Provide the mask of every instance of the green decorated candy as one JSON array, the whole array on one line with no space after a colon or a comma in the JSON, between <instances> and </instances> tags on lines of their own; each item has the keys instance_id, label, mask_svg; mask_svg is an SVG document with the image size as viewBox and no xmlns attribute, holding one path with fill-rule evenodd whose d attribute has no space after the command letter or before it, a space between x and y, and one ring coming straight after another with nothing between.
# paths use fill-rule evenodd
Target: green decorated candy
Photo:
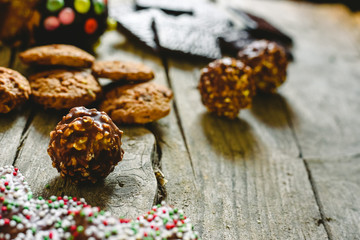
<instances>
[{"instance_id":1,"label":"green decorated candy","mask_svg":"<svg viewBox=\"0 0 360 240\"><path fill-rule=\"evenodd\" d=\"M99 15L103 13L105 9L105 5L102 0L95 0L93 1L94 7L94 9L95 13Z\"/></svg>"},{"instance_id":2,"label":"green decorated candy","mask_svg":"<svg viewBox=\"0 0 360 240\"><path fill-rule=\"evenodd\" d=\"M60 10L64 5L64 0L47 0L47 4L46 6L49 11L54 12Z\"/></svg>"},{"instance_id":3,"label":"green decorated candy","mask_svg":"<svg viewBox=\"0 0 360 240\"><path fill-rule=\"evenodd\" d=\"M82 14L84 14L88 12L91 6L91 4L90 0L75 0L74 3L74 7L76 11Z\"/></svg>"}]
</instances>

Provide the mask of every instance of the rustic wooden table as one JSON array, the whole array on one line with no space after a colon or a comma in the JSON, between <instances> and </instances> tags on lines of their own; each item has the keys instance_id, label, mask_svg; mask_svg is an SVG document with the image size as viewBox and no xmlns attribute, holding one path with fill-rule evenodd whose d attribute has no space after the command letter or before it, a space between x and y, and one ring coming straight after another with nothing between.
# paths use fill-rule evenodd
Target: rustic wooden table
<instances>
[{"instance_id":1,"label":"rustic wooden table","mask_svg":"<svg viewBox=\"0 0 360 240\"><path fill-rule=\"evenodd\" d=\"M66 112L46 111L30 102L7 115L0 115L0 165L12 164L20 168L36 194L45 196L66 194L86 198L90 204L99 205L120 216L133 217L146 211L155 203L163 199L183 209L192 220L203 239L360 239L360 37L360 14L351 13L342 5L316 5L304 2L244 0L234 4L263 16L292 35L295 40L295 61L289 66L288 79L276 95L260 95L255 98L252 109L242 111L237 119L232 121L219 118L207 113L200 100L200 96L196 88L199 77L199 71L206 63L192 63L168 58L161 60L155 54L134 45L116 31L105 33L96 52L98 59L117 59L142 61L156 71L156 82L167 85L173 89L175 94L171 115L157 122L139 127L119 126L124 132L125 158L102 184L76 186L62 179L52 165L46 150L49 142L49 133ZM0 46L0 65L16 69L26 75L29 71L18 59L16 50ZM230 1L222 0L219 5L227 5Z\"/></svg>"}]
</instances>

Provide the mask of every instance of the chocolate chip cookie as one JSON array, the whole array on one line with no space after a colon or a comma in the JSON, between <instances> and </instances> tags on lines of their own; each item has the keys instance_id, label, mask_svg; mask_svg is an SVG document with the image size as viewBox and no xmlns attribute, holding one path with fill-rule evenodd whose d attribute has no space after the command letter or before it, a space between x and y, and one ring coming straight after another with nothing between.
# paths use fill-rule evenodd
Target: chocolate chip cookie
<instances>
[{"instance_id":1,"label":"chocolate chip cookie","mask_svg":"<svg viewBox=\"0 0 360 240\"><path fill-rule=\"evenodd\" d=\"M19 54L20 59L26 64L49 65L56 65L74 67L90 67L93 63L95 59L92 55L74 46L70 45L56 44L48 45L37 47L32 48L23 52Z\"/></svg>"},{"instance_id":2,"label":"chocolate chip cookie","mask_svg":"<svg viewBox=\"0 0 360 240\"><path fill-rule=\"evenodd\" d=\"M116 61L98 61L93 64L92 69L94 75L98 77L102 77L111 79L115 81L123 80L126 81L137 81L141 82L150 80L154 78L154 74L153 70L149 67L141 63L130 62Z\"/></svg>"},{"instance_id":3,"label":"chocolate chip cookie","mask_svg":"<svg viewBox=\"0 0 360 240\"><path fill-rule=\"evenodd\" d=\"M118 87L113 89L107 93L105 98L100 106L100 110L105 111L112 118L115 123L122 124L122 123L129 124L143 124L154 121L166 116L170 111L170 100L172 99L173 95L172 91L166 87L151 82L149 83L144 83L133 85L127 85Z\"/></svg>"},{"instance_id":4,"label":"chocolate chip cookie","mask_svg":"<svg viewBox=\"0 0 360 240\"><path fill-rule=\"evenodd\" d=\"M75 70L58 69L43 72L33 75L29 78L32 91L32 97L34 101L42 105L46 108L62 109L66 109L78 106L87 105L95 101L101 93L101 87L95 78L87 71Z\"/></svg>"},{"instance_id":5,"label":"chocolate chip cookie","mask_svg":"<svg viewBox=\"0 0 360 240\"><path fill-rule=\"evenodd\" d=\"M3 67L0 67L0 113L8 113L17 106L22 103L26 101L29 97L31 91L29 83L25 77L18 72L14 70Z\"/></svg>"}]
</instances>

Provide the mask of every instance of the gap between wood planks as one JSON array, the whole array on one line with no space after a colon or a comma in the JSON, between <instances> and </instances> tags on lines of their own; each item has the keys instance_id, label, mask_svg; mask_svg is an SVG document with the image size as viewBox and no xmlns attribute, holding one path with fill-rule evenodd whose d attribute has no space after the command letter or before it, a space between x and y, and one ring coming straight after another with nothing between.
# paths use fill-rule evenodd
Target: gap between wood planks
<instances>
[{"instance_id":1,"label":"gap between wood planks","mask_svg":"<svg viewBox=\"0 0 360 240\"><path fill-rule=\"evenodd\" d=\"M317 225L323 224L328 238L330 240L334 239L331 233L330 227L327 223L328 219L325 215L324 211L324 207L322 206L319 194L316 188L315 182L312 176L311 171L306 161L303 157L302 148L291 119L289 110L283 102L282 107L287 119L287 124L290 129L297 147L299 153L298 157L303 163L307 173L308 177L316 202L317 207L318 207L321 218L317 220ZM173 102L174 110L176 117L181 133L182 138L185 145L188 156L191 162L191 165L194 176L196 178L192 161L192 157L189 148L188 144L183 127L183 125L178 108L177 102L174 97ZM162 61L163 66L165 70L165 75L167 79L167 82L170 88L174 91L172 85L172 81L169 73L169 69L168 58L160 52L159 57ZM154 133L155 137L157 135Z\"/></svg>"},{"instance_id":2,"label":"gap between wood planks","mask_svg":"<svg viewBox=\"0 0 360 240\"><path fill-rule=\"evenodd\" d=\"M306 159L303 158L303 154L301 144L296 133L293 122L292 122L289 110L285 104L283 103L282 105L284 110L286 114L288 125L290 129L299 152L299 154L298 158L301 159L305 167L311 187L312 190L318 207L321 218L322 219L319 219L317 223L318 225L323 224L324 227L329 240L330 240L334 239L331 233L330 227L327 223L328 219L325 215L324 207L323 206L320 199L319 193L316 187L310 168L307 163Z\"/></svg>"},{"instance_id":3,"label":"gap between wood planks","mask_svg":"<svg viewBox=\"0 0 360 240\"><path fill-rule=\"evenodd\" d=\"M153 204L158 204L162 201L166 199L166 191L164 183L164 177L161 171L162 166L161 161L162 154L161 153L161 146L156 142L155 143L152 150L151 161L153 169L153 174L157 181L157 193L154 195ZM12 165L16 165L16 163L20 156L30 131L30 128L36 116L39 111L36 106L32 106L28 115L25 123L21 133L20 139L16 147L16 151L14 157L12 161ZM20 49L12 48L10 52L9 60L7 66L10 68L16 68L17 54ZM62 194L60 195L67 194L62 190L68 185L68 181L64 181L61 187L57 190L57 194ZM150 130L151 133L151 127L144 126L144 128ZM153 133L154 137L156 135ZM156 136L155 139L157 141Z\"/></svg>"}]
</instances>

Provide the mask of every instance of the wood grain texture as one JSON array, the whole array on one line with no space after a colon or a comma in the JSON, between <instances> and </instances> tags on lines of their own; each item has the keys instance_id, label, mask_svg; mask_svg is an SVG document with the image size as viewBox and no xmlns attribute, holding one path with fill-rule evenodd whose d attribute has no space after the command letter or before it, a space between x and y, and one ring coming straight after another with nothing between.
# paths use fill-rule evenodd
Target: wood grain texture
<instances>
[{"instance_id":1,"label":"wood grain texture","mask_svg":"<svg viewBox=\"0 0 360 240\"><path fill-rule=\"evenodd\" d=\"M243 1L240 6L262 15L290 33L295 38L295 62L290 65L287 83L281 88L280 92L287 101L289 116L303 157L307 168L328 235L330 239L357 239L360 235L359 224L358 224L360 209L358 201L358 189L360 185L360 178L358 171L360 162L356 161L360 147L359 117L360 107L360 59L359 42L360 42L358 14L351 13L348 9L341 5L320 5L297 2L283 2Z\"/></svg>"},{"instance_id":2,"label":"wood grain texture","mask_svg":"<svg viewBox=\"0 0 360 240\"><path fill-rule=\"evenodd\" d=\"M325 221L329 227L331 239L360 239L360 224L359 226L360 213L359 209L360 203L360 180L359 176L360 168L360 155L355 156L339 158L327 158L326 160L314 159L307 160L308 165L311 170L312 177L315 183L316 190L321 200L321 206L326 215Z\"/></svg>"},{"instance_id":3,"label":"wood grain texture","mask_svg":"<svg viewBox=\"0 0 360 240\"><path fill-rule=\"evenodd\" d=\"M240 117L233 121L220 118L208 113L202 105L197 87L199 76L199 69L193 65L170 61L169 65L171 82L174 89L179 112L192 161L199 197L196 210L199 218L198 226L204 239L328 239L323 226L317 224L320 216L303 161L297 158L299 153L291 130L288 125L284 100L281 96L259 96L255 101L253 111L245 110L240 113Z\"/></svg>"},{"instance_id":4,"label":"wood grain texture","mask_svg":"<svg viewBox=\"0 0 360 240\"><path fill-rule=\"evenodd\" d=\"M185 144L183 140L176 116L174 106L168 116L145 126L152 131L156 137L158 150L160 157L158 166L164 175L167 182L165 186L166 192L165 200L169 203L183 209L188 217L189 217L196 223L199 217L195 213L198 206L196 203L198 199L197 194L196 183L194 177L190 159L186 150ZM113 32L103 37L108 44L107 45L116 50L109 51L104 48L106 45L101 45L97 50L99 59L131 61L140 61L153 69L155 73L155 78L153 81L159 84L167 85L167 77L161 61L155 54L146 49L141 48L129 42L119 33Z\"/></svg>"},{"instance_id":5,"label":"wood grain texture","mask_svg":"<svg viewBox=\"0 0 360 240\"><path fill-rule=\"evenodd\" d=\"M330 157L357 154L359 151L360 129L357 127L360 123L357 112L360 112L360 84L358 80L360 76L360 63L359 38L356 38L356 32L355 18L346 7L339 5L320 5L298 2L289 2L285 1L277 2L251 1L245 1L239 6L252 11L267 18L286 31L295 39L294 53L296 61L290 65L287 83L281 88L280 92L287 100L295 131L302 149L302 153L305 158Z\"/></svg>"},{"instance_id":6,"label":"wood grain texture","mask_svg":"<svg viewBox=\"0 0 360 240\"><path fill-rule=\"evenodd\" d=\"M49 141L49 133L68 111L54 111L50 110L44 111L41 106L32 105L33 118L29 120L29 125L23 135L23 145L20 150L15 165L20 168L26 177L35 194L47 197L51 195L71 195L79 197L84 197L90 204L100 206L119 216L130 217L134 217L147 211L152 206L157 190L157 182L152 167L152 159L155 149L155 139L152 133L142 127L127 127L123 140L125 152L124 158L104 182L93 185L86 184L80 185L74 185L60 178L58 173L51 165L51 160L46 151ZM106 35L113 33L106 33L103 37L102 44L105 48L99 47L99 51L103 52L113 52L111 43L108 42ZM13 67L27 73L33 72L34 68L29 68L20 63L17 58ZM50 184L50 189L45 187ZM125 129L122 125L119 129ZM108 82L103 81L104 85Z\"/></svg>"},{"instance_id":7,"label":"wood grain texture","mask_svg":"<svg viewBox=\"0 0 360 240\"><path fill-rule=\"evenodd\" d=\"M23 105L6 114L0 114L0 147L0 165L11 165L16 157L17 150L21 142L21 138L23 130L25 127L27 119L29 116L29 110L27 112L28 104ZM0 46L0 66L7 67L11 66L11 49L4 46Z\"/></svg>"}]
</instances>

